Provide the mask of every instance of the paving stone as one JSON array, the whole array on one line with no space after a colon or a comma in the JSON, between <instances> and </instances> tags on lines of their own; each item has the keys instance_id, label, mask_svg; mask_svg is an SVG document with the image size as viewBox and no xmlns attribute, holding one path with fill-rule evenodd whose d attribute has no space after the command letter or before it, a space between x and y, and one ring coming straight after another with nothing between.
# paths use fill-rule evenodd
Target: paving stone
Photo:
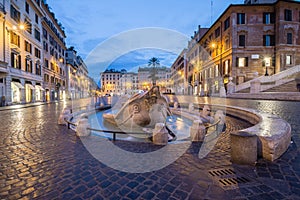
<instances>
[{"instance_id":1,"label":"paving stone","mask_svg":"<svg viewBox=\"0 0 300 200\"><path fill-rule=\"evenodd\" d=\"M150 191L148 191L144 193L141 197L141 198L148 199L152 199L155 195L156 194Z\"/></svg>"},{"instance_id":2,"label":"paving stone","mask_svg":"<svg viewBox=\"0 0 300 200\"><path fill-rule=\"evenodd\" d=\"M218 142L205 158L199 159L197 154L203 143L192 144L185 154L172 164L158 171L136 174L117 171L108 167L91 156L75 133L64 126L58 126L56 122L64 105L60 103L11 111L0 111L0 168L5 170L0 170L0 199L82 199L173 199L226 199L261 199L265 198L280 199L297 199L300 195L299 181L300 173L300 133L300 118L296 117L300 111L300 102L279 102L254 101L226 100L226 103L253 108L262 111L272 112L273 105L281 110L277 113L292 124L292 137L294 142L283 156L272 163L259 158L255 167L247 166L241 171L253 179L250 185L237 189L233 192L225 191L218 186L214 186L213 180L209 177L208 170L225 166L233 166L230 161L229 132L248 125L242 121L235 126L238 119L228 118L228 130L220 135ZM160 149L151 144L133 145L127 142L116 144L124 149L140 153L154 151ZM20 113L24 116L21 121L15 121Z\"/></svg>"}]
</instances>

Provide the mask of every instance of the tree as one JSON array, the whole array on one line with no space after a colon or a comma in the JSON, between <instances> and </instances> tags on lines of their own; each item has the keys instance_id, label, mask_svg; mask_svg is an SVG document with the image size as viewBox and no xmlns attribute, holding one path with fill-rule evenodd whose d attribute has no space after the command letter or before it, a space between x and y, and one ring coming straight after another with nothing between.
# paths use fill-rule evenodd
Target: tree
<instances>
[{"instance_id":1,"label":"tree","mask_svg":"<svg viewBox=\"0 0 300 200\"><path fill-rule=\"evenodd\" d=\"M156 76L157 72L157 67L160 66L160 62L158 58L154 57L152 57L148 62L148 66L152 67L151 68L151 72L149 77L147 78L150 78L152 81L153 86L157 85L156 84L156 80L158 80L158 77Z\"/></svg>"}]
</instances>

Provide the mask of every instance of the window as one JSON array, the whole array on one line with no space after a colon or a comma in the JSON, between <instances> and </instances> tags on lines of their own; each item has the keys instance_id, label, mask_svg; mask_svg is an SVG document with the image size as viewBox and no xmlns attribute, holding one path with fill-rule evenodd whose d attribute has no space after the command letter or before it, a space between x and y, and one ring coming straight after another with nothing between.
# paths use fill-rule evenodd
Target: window
<instances>
[{"instance_id":1,"label":"window","mask_svg":"<svg viewBox=\"0 0 300 200\"><path fill-rule=\"evenodd\" d=\"M43 41L43 48L47 53L48 51L48 43L45 41Z\"/></svg>"},{"instance_id":2,"label":"window","mask_svg":"<svg viewBox=\"0 0 300 200\"><path fill-rule=\"evenodd\" d=\"M41 58L41 51L39 49L35 48L35 55L37 58Z\"/></svg>"},{"instance_id":3,"label":"window","mask_svg":"<svg viewBox=\"0 0 300 200\"><path fill-rule=\"evenodd\" d=\"M28 14L29 14L29 5L26 1L25 3L25 9Z\"/></svg>"},{"instance_id":4,"label":"window","mask_svg":"<svg viewBox=\"0 0 300 200\"><path fill-rule=\"evenodd\" d=\"M28 53L32 53L31 47L32 47L30 43L29 42L25 40L25 51L30 52Z\"/></svg>"},{"instance_id":5,"label":"window","mask_svg":"<svg viewBox=\"0 0 300 200\"><path fill-rule=\"evenodd\" d=\"M245 13L237 13L237 24L245 24Z\"/></svg>"},{"instance_id":6,"label":"window","mask_svg":"<svg viewBox=\"0 0 300 200\"><path fill-rule=\"evenodd\" d=\"M16 32L11 32L11 43L19 47L20 47L20 36L15 33Z\"/></svg>"},{"instance_id":7,"label":"window","mask_svg":"<svg viewBox=\"0 0 300 200\"><path fill-rule=\"evenodd\" d=\"M274 13L263 13L263 23L266 24L274 24L275 22L275 17Z\"/></svg>"},{"instance_id":8,"label":"window","mask_svg":"<svg viewBox=\"0 0 300 200\"><path fill-rule=\"evenodd\" d=\"M215 38L216 38L220 36L220 27L218 27L215 31Z\"/></svg>"},{"instance_id":9,"label":"window","mask_svg":"<svg viewBox=\"0 0 300 200\"><path fill-rule=\"evenodd\" d=\"M43 28L43 36L46 40L48 38L48 34L46 29Z\"/></svg>"},{"instance_id":10,"label":"window","mask_svg":"<svg viewBox=\"0 0 300 200\"><path fill-rule=\"evenodd\" d=\"M51 69L52 70L54 70L54 63L52 62L50 63Z\"/></svg>"},{"instance_id":11,"label":"window","mask_svg":"<svg viewBox=\"0 0 300 200\"><path fill-rule=\"evenodd\" d=\"M284 20L287 21L292 21L292 10L286 9L284 11Z\"/></svg>"},{"instance_id":12,"label":"window","mask_svg":"<svg viewBox=\"0 0 300 200\"><path fill-rule=\"evenodd\" d=\"M31 59L27 59L26 57L25 62L25 71L32 73L32 60Z\"/></svg>"},{"instance_id":13,"label":"window","mask_svg":"<svg viewBox=\"0 0 300 200\"><path fill-rule=\"evenodd\" d=\"M224 63L224 75L228 75L229 73L229 60L226 60Z\"/></svg>"},{"instance_id":14,"label":"window","mask_svg":"<svg viewBox=\"0 0 300 200\"><path fill-rule=\"evenodd\" d=\"M287 33L287 44L293 44L293 37L292 33Z\"/></svg>"},{"instance_id":15,"label":"window","mask_svg":"<svg viewBox=\"0 0 300 200\"><path fill-rule=\"evenodd\" d=\"M37 14L35 14L35 21L38 25L39 21L39 18Z\"/></svg>"},{"instance_id":16,"label":"window","mask_svg":"<svg viewBox=\"0 0 300 200\"><path fill-rule=\"evenodd\" d=\"M21 69L21 55L15 54L17 53L12 52L11 55L11 66L14 68Z\"/></svg>"},{"instance_id":17,"label":"window","mask_svg":"<svg viewBox=\"0 0 300 200\"><path fill-rule=\"evenodd\" d=\"M35 0L35 1L40 7L40 0Z\"/></svg>"},{"instance_id":18,"label":"window","mask_svg":"<svg viewBox=\"0 0 300 200\"><path fill-rule=\"evenodd\" d=\"M218 77L219 75L219 65L215 65L215 71L214 69L215 75L215 77Z\"/></svg>"},{"instance_id":19,"label":"window","mask_svg":"<svg viewBox=\"0 0 300 200\"><path fill-rule=\"evenodd\" d=\"M20 23L20 13L12 4L11 6L11 10L10 8L11 13L9 14L11 14L11 18L13 19L18 23Z\"/></svg>"},{"instance_id":20,"label":"window","mask_svg":"<svg viewBox=\"0 0 300 200\"><path fill-rule=\"evenodd\" d=\"M291 55L287 55L286 58L286 63L287 65L291 65L292 63L292 56Z\"/></svg>"},{"instance_id":21,"label":"window","mask_svg":"<svg viewBox=\"0 0 300 200\"><path fill-rule=\"evenodd\" d=\"M27 32L31 34L32 32L32 25L28 19L26 17L25 19L25 27Z\"/></svg>"},{"instance_id":22,"label":"window","mask_svg":"<svg viewBox=\"0 0 300 200\"><path fill-rule=\"evenodd\" d=\"M35 37L39 42L40 40L40 33L36 28L35 30Z\"/></svg>"},{"instance_id":23,"label":"window","mask_svg":"<svg viewBox=\"0 0 300 200\"><path fill-rule=\"evenodd\" d=\"M41 75L41 67L39 63L37 62L35 65L35 71L36 75Z\"/></svg>"},{"instance_id":24,"label":"window","mask_svg":"<svg viewBox=\"0 0 300 200\"><path fill-rule=\"evenodd\" d=\"M224 22L224 31L228 29L230 26L230 17L228 17Z\"/></svg>"},{"instance_id":25,"label":"window","mask_svg":"<svg viewBox=\"0 0 300 200\"><path fill-rule=\"evenodd\" d=\"M46 58L44 64L45 64L45 68L49 69L49 62Z\"/></svg>"},{"instance_id":26,"label":"window","mask_svg":"<svg viewBox=\"0 0 300 200\"><path fill-rule=\"evenodd\" d=\"M225 50L229 49L230 47L230 41L227 37L227 39L225 39Z\"/></svg>"},{"instance_id":27,"label":"window","mask_svg":"<svg viewBox=\"0 0 300 200\"><path fill-rule=\"evenodd\" d=\"M237 67L247 67L248 65L248 57L238 57L237 58L236 57L237 61L236 65L237 63Z\"/></svg>"},{"instance_id":28,"label":"window","mask_svg":"<svg viewBox=\"0 0 300 200\"><path fill-rule=\"evenodd\" d=\"M245 47L246 43L245 45L246 42L245 35L239 35L239 46L241 46Z\"/></svg>"},{"instance_id":29,"label":"window","mask_svg":"<svg viewBox=\"0 0 300 200\"><path fill-rule=\"evenodd\" d=\"M52 47L50 47L50 55L54 56L54 48Z\"/></svg>"},{"instance_id":30,"label":"window","mask_svg":"<svg viewBox=\"0 0 300 200\"><path fill-rule=\"evenodd\" d=\"M273 35L264 35L263 38L263 45L266 46L275 46L275 36Z\"/></svg>"}]
</instances>

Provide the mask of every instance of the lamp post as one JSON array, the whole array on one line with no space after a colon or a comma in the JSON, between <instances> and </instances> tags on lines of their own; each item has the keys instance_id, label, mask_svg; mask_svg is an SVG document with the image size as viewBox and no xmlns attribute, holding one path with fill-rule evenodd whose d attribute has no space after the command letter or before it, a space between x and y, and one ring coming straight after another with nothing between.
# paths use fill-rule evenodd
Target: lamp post
<instances>
[{"instance_id":1,"label":"lamp post","mask_svg":"<svg viewBox=\"0 0 300 200\"><path fill-rule=\"evenodd\" d=\"M271 58L269 57L267 57L264 59L265 63L265 68L266 66L265 72L265 76L269 76L268 71L268 66L269 68L271 64L270 61L271 63Z\"/></svg>"}]
</instances>

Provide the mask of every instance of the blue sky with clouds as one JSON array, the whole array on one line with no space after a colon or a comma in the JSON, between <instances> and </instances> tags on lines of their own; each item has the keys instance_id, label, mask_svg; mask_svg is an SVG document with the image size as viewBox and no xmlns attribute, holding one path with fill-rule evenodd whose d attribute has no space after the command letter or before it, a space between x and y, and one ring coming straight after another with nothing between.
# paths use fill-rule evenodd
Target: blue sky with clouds
<instances>
[{"instance_id":1,"label":"blue sky with clouds","mask_svg":"<svg viewBox=\"0 0 300 200\"><path fill-rule=\"evenodd\" d=\"M47 2L59 21L63 24L67 37L66 41L68 46L74 46L78 53L83 59L87 58L91 51L104 41L118 34L129 30L147 27L158 27L177 31L189 38L200 24L203 27L209 27L230 4L242 4L244 0L214 0L212 10L211 7L211 0L187 0L183 1L165 0L113 0L109 1L105 0L89 0L85 1L77 0L65 0L61 1L55 0L47 0ZM156 56L148 50L142 50L140 51L132 51L127 55L119 56L124 58L124 66L130 67L148 62L149 58L146 56ZM155 51L159 54L167 57L160 57L162 64L169 65L178 57L172 54L167 56L167 52ZM117 62L121 63L120 58ZM145 58L144 62L141 57Z\"/></svg>"}]
</instances>

